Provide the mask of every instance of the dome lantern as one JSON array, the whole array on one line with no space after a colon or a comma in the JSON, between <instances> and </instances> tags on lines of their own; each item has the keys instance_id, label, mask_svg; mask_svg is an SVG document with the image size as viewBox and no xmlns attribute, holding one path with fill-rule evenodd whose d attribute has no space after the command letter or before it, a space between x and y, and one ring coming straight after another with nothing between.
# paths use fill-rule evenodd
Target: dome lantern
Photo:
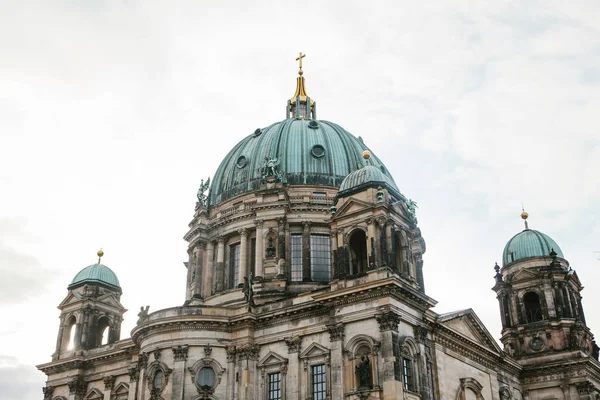
<instances>
[{"instance_id":1,"label":"dome lantern","mask_svg":"<svg viewBox=\"0 0 600 400\"><path fill-rule=\"evenodd\" d=\"M299 63L299 67L296 90L294 96L287 101L286 118L309 119L316 119L316 103L306 94L305 80L303 76L302 63L302 59L307 55L300 52L298 57L296 59Z\"/></svg>"}]
</instances>

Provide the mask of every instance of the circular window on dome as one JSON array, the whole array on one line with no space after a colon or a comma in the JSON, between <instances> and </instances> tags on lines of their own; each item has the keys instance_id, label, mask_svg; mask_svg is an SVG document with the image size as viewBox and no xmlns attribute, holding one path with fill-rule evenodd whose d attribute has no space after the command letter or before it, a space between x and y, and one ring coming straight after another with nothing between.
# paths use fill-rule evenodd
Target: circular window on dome
<instances>
[{"instance_id":1,"label":"circular window on dome","mask_svg":"<svg viewBox=\"0 0 600 400\"><path fill-rule=\"evenodd\" d=\"M321 145L317 144L312 147L311 152L312 155L317 158L320 158L324 156L326 151L325 152L325 148Z\"/></svg>"},{"instance_id":2,"label":"circular window on dome","mask_svg":"<svg viewBox=\"0 0 600 400\"><path fill-rule=\"evenodd\" d=\"M196 376L197 383L200 388L204 390L208 390L212 389L215 385L216 380L216 376L215 372L212 368L208 367L202 367L198 372Z\"/></svg>"},{"instance_id":3,"label":"circular window on dome","mask_svg":"<svg viewBox=\"0 0 600 400\"><path fill-rule=\"evenodd\" d=\"M314 120L310 120L309 124L308 122L308 127L312 129L318 129L319 127L319 126L318 122Z\"/></svg>"},{"instance_id":4,"label":"circular window on dome","mask_svg":"<svg viewBox=\"0 0 600 400\"><path fill-rule=\"evenodd\" d=\"M258 128L254 131L254 136L256 137L261 135L262 133L262 129Z\"/></svg>"},{"instance_id":5,"label":"circular window on dome","mask_svg":"<svg viewBox=\"0 0 600 400\"><path fill-rule=\"evenodd\" d=\"M241 169L242 168L244 168L248 163L248 159L244 156L239 156L236 162L236 166Z\"/></svg>"},{"instance_id":6,"label":"circular window on dome","mask_svg":"<svg viewBox=\"0 0 600 400\"><path fill-rule=\"evenodd\" d=\"M380 166L380 169L385 175L386 171L384 166Z\"/></svg>"}]
</instances>

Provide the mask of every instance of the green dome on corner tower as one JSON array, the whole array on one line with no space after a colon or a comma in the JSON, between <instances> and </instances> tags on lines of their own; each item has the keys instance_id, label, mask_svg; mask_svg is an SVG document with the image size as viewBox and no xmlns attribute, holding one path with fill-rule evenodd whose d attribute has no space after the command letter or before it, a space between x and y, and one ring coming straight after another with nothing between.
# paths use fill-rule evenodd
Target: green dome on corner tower
<instances>
[{"instance_id":1,"label":"green dome on corner tower","mask_svg":"<svg viewBox=\"0 0 600 400\"><path fill-rule=\"evenodd\" d=\"M98 263L90 265L78 272L67 289L72 289L88 283L104 285L110 288L121 292L119 281L115 273L108 267L100 263L103 253L101 249L98 253L99 258Z\"/></svg>"},{"instance_id":2,"label":"green dome on corner tower","mask_svg":"<svg viewBox=\"0 0 600 400\"><path fill-rule=\"evenodd\" d=\"M520 260L536 257L545 257L550 256L551 251L554 251L559 258L564 258L562 251L556 242L548 236L538 231L529 229L527 219L529 214L523 210L521 217L524 221L525 225L525 230L517 234L510 239L505 246L502 259L504 266Z\"/></svg>"}]
</instances>

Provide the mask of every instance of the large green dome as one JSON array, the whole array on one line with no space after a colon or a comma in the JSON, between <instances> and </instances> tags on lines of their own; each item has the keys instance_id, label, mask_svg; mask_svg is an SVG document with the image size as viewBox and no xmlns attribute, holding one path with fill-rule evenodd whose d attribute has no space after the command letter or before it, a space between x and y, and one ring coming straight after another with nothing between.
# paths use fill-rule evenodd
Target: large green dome
<instances>
[{"instance_id":1,"label":"large green dome","mask_svg":"<svg viewBox=\"0 0 600 400\"><path fill-rule=\"evenodd\" d=\"M73 279L68 288L70 289L88 283L105 285L109 287L120 291L121 289L117 276L110 268L102 264L96 263L81 270Z\"/></svg>"},{"instance_id":2,"label":"large green dome","mask_svg":"<svg viewBox=\"0 0 600 400\"><path fill-rule=\"evenodd\" d=\"M209 195L209 204L213 206L239 194L258 189L263 179L265 160L275 158L279 160L278 170L282 173L281 180L288 184L298 184L321 185L339 187L346 175L365 166L361 153L368 148L363 142L338 125L330 122L305 119L289 118L262 129L258 129L238 143L222 161L213 178ZM381 161L373 155L370 160L370 164L379 169L389 182L395 187L393 179Z\"/></svg>"},{"instance_id":3,"label":"large green dome","mask_svg":"<svg viewBox=\"0 0 600 400\"><path fill-rule=\"evenodd\" d=\"M550 237L538 231L529 229L525 229L511 238L507 243L503 252L503 266L517 261L533 257L548 256L553 249L556 252L558 257L564 258L561 250L557 243Z\"/></svg>"}]
</instances>

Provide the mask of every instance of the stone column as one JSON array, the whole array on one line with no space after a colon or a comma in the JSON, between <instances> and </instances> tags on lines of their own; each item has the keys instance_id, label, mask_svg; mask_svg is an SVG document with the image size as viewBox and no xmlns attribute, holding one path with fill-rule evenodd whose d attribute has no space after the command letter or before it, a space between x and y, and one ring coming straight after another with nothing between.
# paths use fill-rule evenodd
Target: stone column
<instances>
[{"instance_id":1,"label":"stone column","mask_svg":"<svg viewBox=\"0 0 600 400\"><path fill-rule=\"evenodd\" d=\"M378 247L377 245L378 241L376 229L376 222L374 218L369 218L367 221L368 226L367 237L367 251L368 255L367 260L367 267L376 263L377 257ZM353 271L354 275L359 271Z\"/></svg>"},{"instance_id":2,"label":"stone column","mask_svg":"<svg viewBox=\"0 0 600 400\"><path fill-rule=\"evenodd\" d=\"M382 266L387 265L387 252L388 254L387 248L386 229L387 221L385 217L381 217L377 219L378 229L378 233L379 233L378 237L379 241L377 249L378 251L376 254L376 263L378 267Z\"/></svg>"},{"instance_id":3,"label":"stone column","mask_svg":"<svg viewBox=\"0 0 600 400\"><path fill-rule=\"evenodd\" d=\"M241 381L240 390L238 397L239 400L254 400L256 376L256 367L259 350L259 346L249 342L238 349L239 357Z\"/></svg>"},{"instance_id":4,"label":"stone column","mask_svg":"<svg viewBox=\"0 0 600 400\"><path fill-rule=\"evenodd\" d=\"M310 262L311 258L310 251L310 231L311 221L303 221L302 244L302 271L303 281L311 281L311 267Z\"/></svg>"},{"instance_id":5,"label":"stone column","mask_svg":"<svg viewBox=\"0 0 600 400\"><path fill-rule=\"evenodd\" d=\"M204 273L205 259L205 255L206 243L198 243L196 247L196 255L194 264L196 273L195 272L194 293L194 297L203 297L202 288Z\"/></svg>"},{"instance_id":6,"label":"stone column","mask_svg":"<svg viewBox=\"0 0 600 400\"><path fill-rule=\"evenodd\" d=\"M331 391L330 398L335 399L342 399L344 396L344 362L343 355L344 323L334 323L327 326L330 335L331 367L330 379L331 385Z\"/></svg>"},{"instance_id":7,"label":"stone column","mask_svg":"<svg viewBox=\"0 0 600 400\"><path fill-rule=\"evenodd\" d=\"M63 313L59 318L59 330L57 338L55 355L53 355L53 361L59 358L59 355L62 350L67 350L61 348L63 341L63 337L65 330L65 316Z\"/></svg>"},{"instance_id":8,"label":"stone column","mask_svg":"<svg viewBox=\"0 0 600 400\"><path fill-rule=\"evenodd\" d=\"M255 261L256 279L261 281L264 276L264 272L263 259L264 254L263 231L263 220L255 220L256 230L256 240L255 257Z\"/></svg>"},{"instance_id":9,"label":"stone column","mask_svg":"<svg viewBox=\"0 0 600 400\"><path fill-rule=\"evenodd\" d=\"M288 348L289 360L286 371L291 377L296 377L296 380L290 382L290 385L286 386L285 396L282 397L289 400L296 400L300 399L300 393L301 395L299 380L297 379L301 376L300 369L300 364L299 355L301 351L302 339L300 336L293 336L285 339L284 340Z\"/></svg>"},{"instance_id":10,"label":"stone column","mask_svg":"<svg viewBox=\"0 0 600 400\"><path fill-rule=\"evenodd\" d=\"M244 278L248 277L248 273L247 250L247 240L248 232L246 228L243 228L238 231L241 237L240 248L240 263L239 280L237 283L237 287L244 287Z\"/></svg>"},{"instance_id":11,"label":"stone column","mask_svg":"<svg viewBox=\"0 0 600 400\"><path fill-rule=\"evenodd\" d=\"M208 241L206 248L204 267L205 273L203 274L205 277L204 279L202 292L204 297L212 296L213 289L212 285L213 279L214 267L213 262L214 248L214 244L212 241Z\"/></svg>"},{"instance_id":12,"label":"stone column","mask_svg":"<svg viewBox=\"0 0 600 400\"><path fill-rule=\"evenodd\" d=\"M330 234L331 242L331 260L332 272L331 276L335 278L339 276L338 265L337 234L337 230L331 230Z\"/></svg>"},{"instance_id":13,"label":"stone column","mask_svg":"<svg viewBox=\"0 0 600 400\"><path fill-rule=\"evenodd\" d=\"M376 319L379 324L381 339L381 355L383 363L382 373L380 375L383 391L383 399L388 400L401 398L401 384L395 380L394 363L395 359L394 352L393 334L397 334L400 317L391 310L388 310L376 315Z\"/></svg>"},{"instance_id":14,"label":"stone column","mask_svg":"<svg viewBox=\"0 0 600 400\"><path fill-rule=\"evenodd\" d=\"M234 398L236 384L235 379L235 368L236 350L235 346L226 346L227 362L227 369L226 374L227 372L226 391L226 400L233 400Z\"/></svg>"},{"instance_id":15,"label":"stone column","mask_svg":"<svg viewBox=\"0 0 600 400\"><path fill-rule=\"evenodd\" d=\"M174 358L174 363L172 381L172 400L183 400L184 398L185 377L186 367L186 362L188 355L189 345L180 345L178 346L172 347Z\"/></svg>"},{"instance_id":16,"label":"stone column","mask_svg":"<svg viewBox=\"0 0 600 400\"><path fill-rule=\"evenodd\" d=\"M224 290L224 275L225 277L224 270L224 237L218 237L217 255L216 276L216 285L215 291L216 293L220 292Z\"/></svg>"},{"instance_id":17,"label":"stone column","mask_svg":"<svg viewBox=\"0 0 600 400\"><path fill-rule=\"evenodd\" d=\"M128 395L128 400L136 400L137 398L140 369L138 365L134 367L129 369L129 373L130 381Z\"/></svg>"},{"instance_id":18,"label":"stone column","mask_svg":"<svg viewBox=\"0 0 600 400\"><path fill-rule=\"evenodd\" d=\"M103 377L104 386L105 384L104 391L104 400L111 400L111 393L114 387L114 382L115 384L116 377L112 375L108 376Z\"/></svg>"},{"instance_id":19,"label":"stone column","mask_svg":"<svg viewBox=\"0 0 600 400\"><path fill-rule=\"evenodd\" d=\"M89 340L89 322L90 312L89 308L85 307L83 311L83 321L81 333L80 344L80 348L87 349L85 348L91 347L88 342Z\"/></svg>"},{"instance_id":20,"label":"stone column","mask_svg":"<svg viewBox=\"0 0 600 400\"><path fill-rule=\"evenodd\" d=\"M399 272L399 267L397 262L397 258L398 244L396 238L396 236L397 226L393 224L390 224L390 245L391 253L389 262L395 272Z\"/></svg>"}]
</instances>

